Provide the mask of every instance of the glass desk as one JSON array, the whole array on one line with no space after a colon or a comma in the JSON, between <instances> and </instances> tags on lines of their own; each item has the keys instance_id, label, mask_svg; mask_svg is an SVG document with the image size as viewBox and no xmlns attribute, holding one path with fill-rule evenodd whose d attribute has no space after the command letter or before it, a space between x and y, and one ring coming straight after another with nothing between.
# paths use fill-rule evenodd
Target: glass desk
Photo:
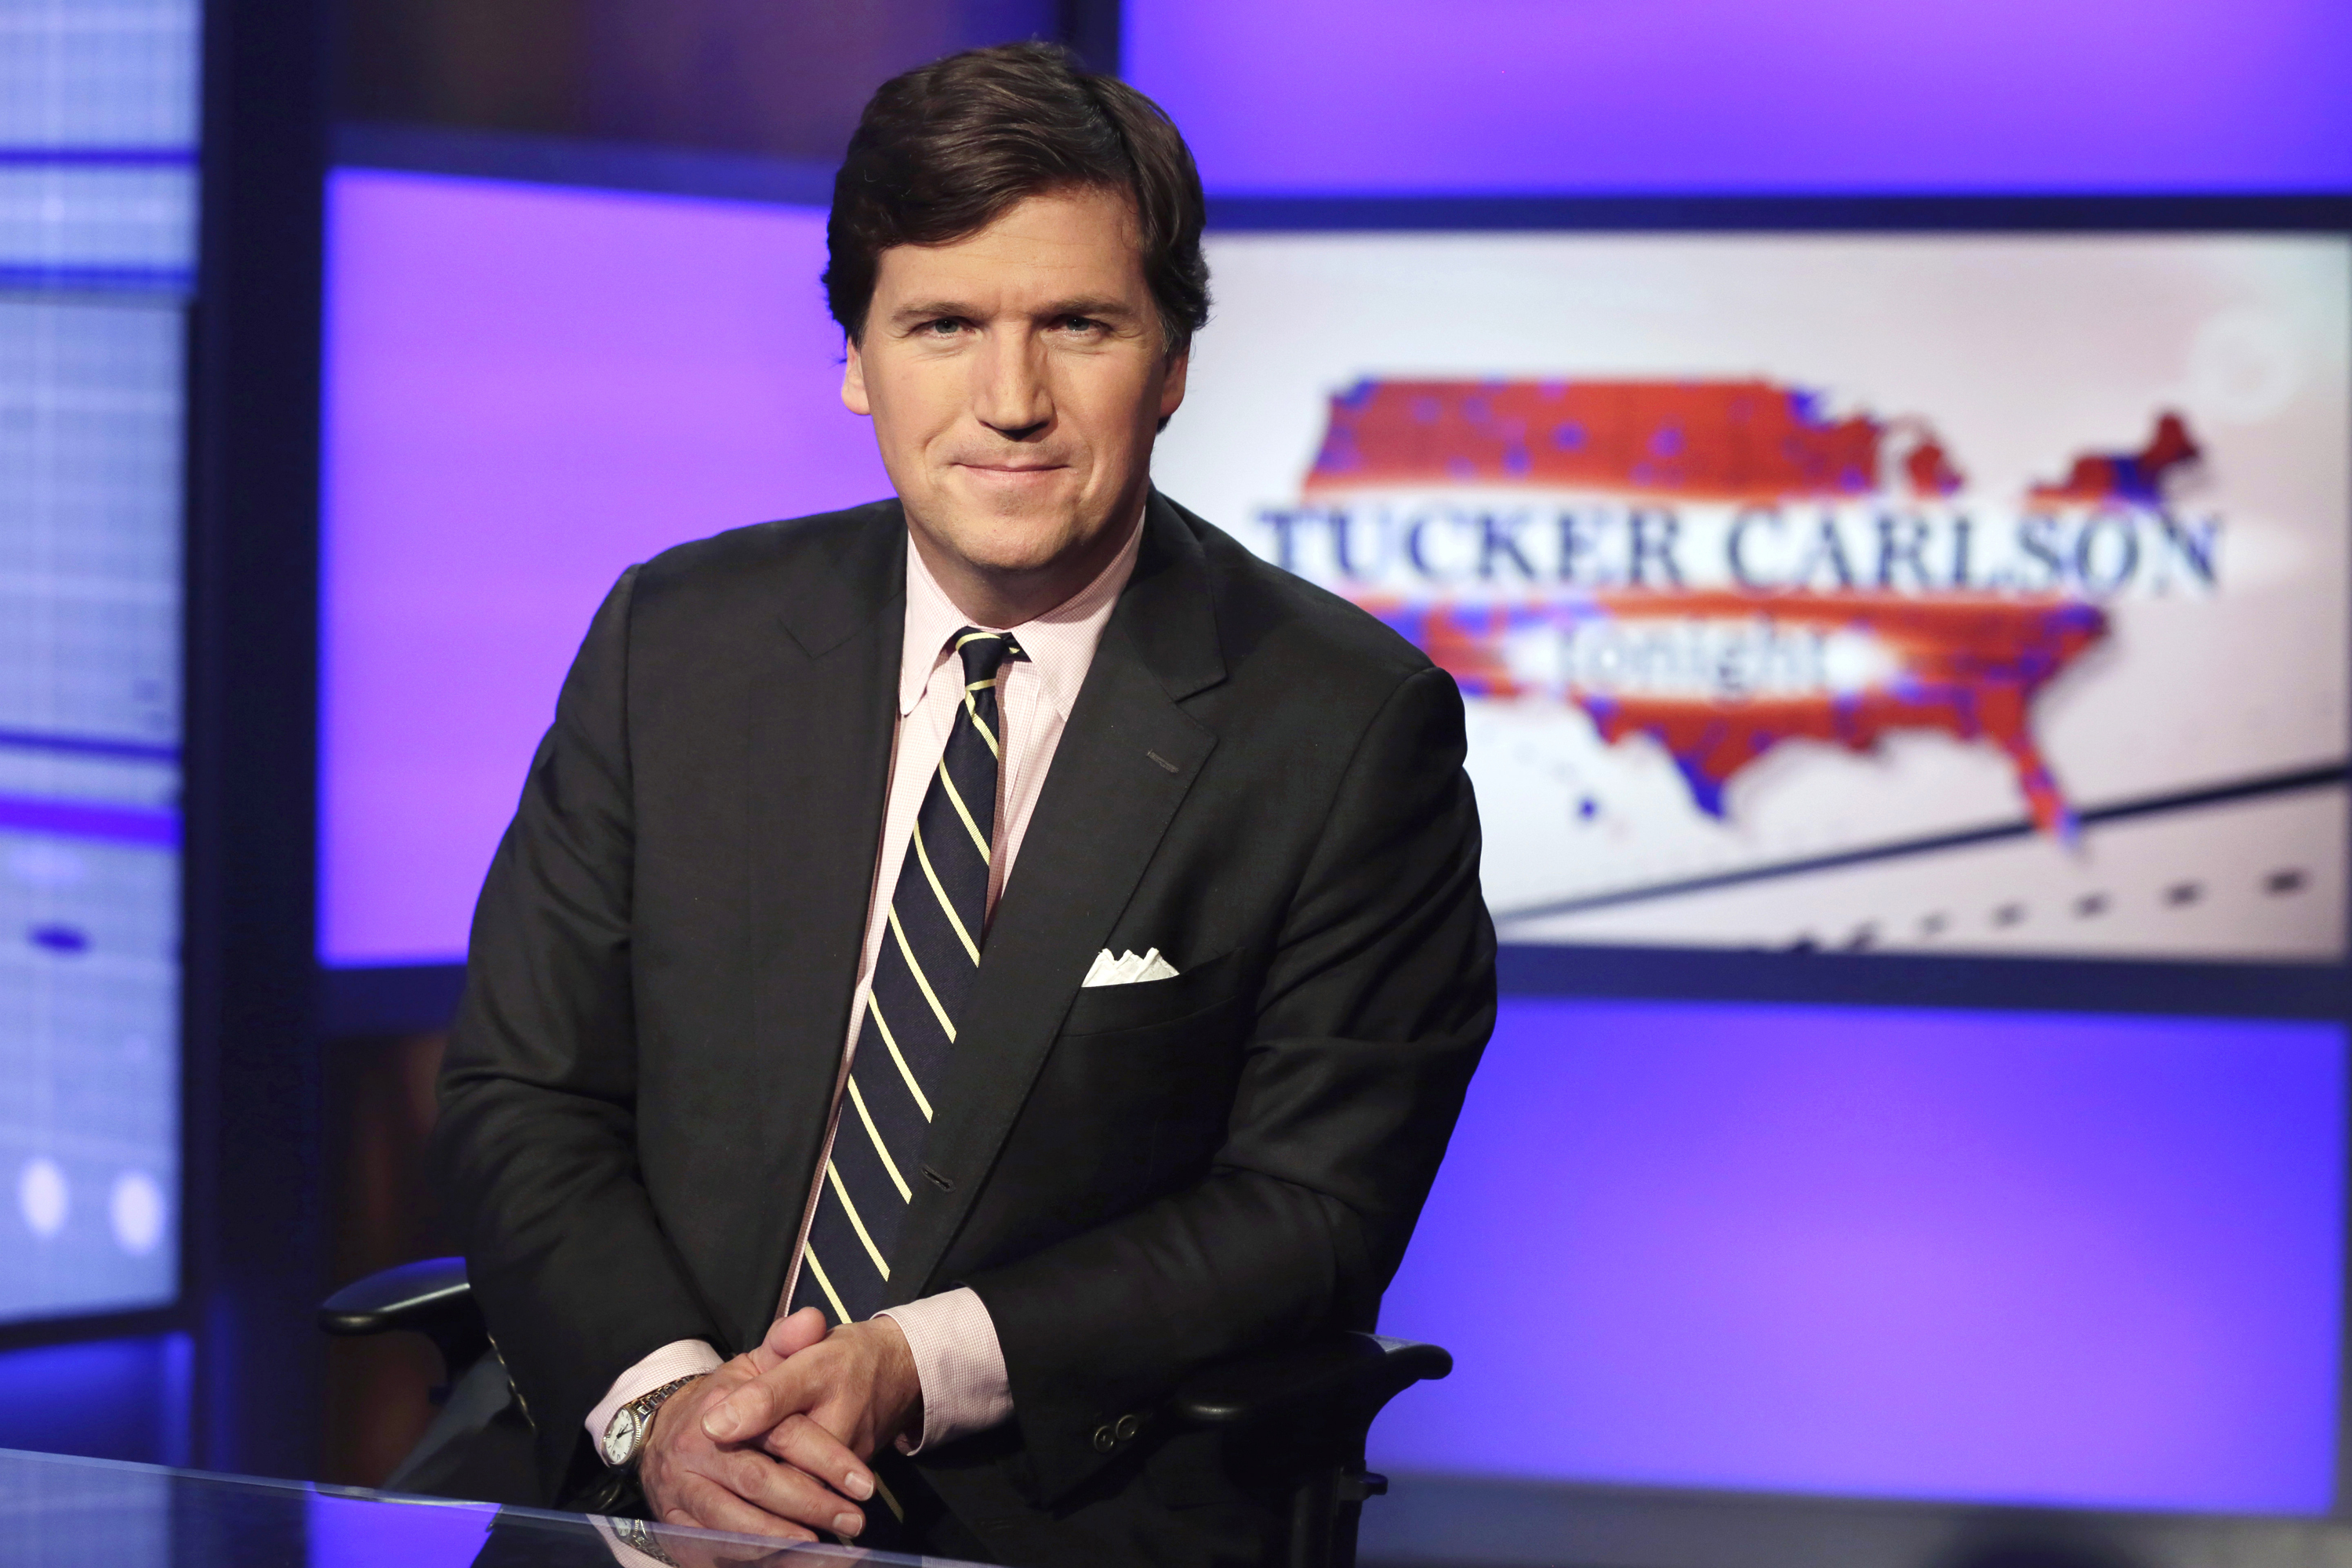
<instances>
[{"instance_id":1,"label":"glass desk","mask_svg":"<svg viewBox=\"0 0 2352 1568\"><path fill-rule=\"evenodd\" d=\"M545 1511L410 1498L304 1483L246 1479L124 1463L0 1450L0 1568L830 1568L923 1564L950 1568L949 1561L825 1545L789 1547L726 1533L631 1523L625 1530L646 1532L644 1553L618 1541L613 1522Z\"/></svg>"}]
</instances>

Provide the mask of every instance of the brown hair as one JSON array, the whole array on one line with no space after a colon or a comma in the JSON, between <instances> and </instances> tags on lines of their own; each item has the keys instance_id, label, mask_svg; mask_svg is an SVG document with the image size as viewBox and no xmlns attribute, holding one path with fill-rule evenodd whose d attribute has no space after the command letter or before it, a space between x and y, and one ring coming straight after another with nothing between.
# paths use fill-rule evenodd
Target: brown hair
<instances>
[{"instance_id":1,"label":"brown hair","mask_svg":"<svg viewBox=\"0 0 2352 1568\"><path fill-rule=\"evenodd\" d=\"M1208 274L1200 246L1205 206L1194 160L1172 121L1150 100L1114 78L1087 72L1060 46L1032 42L963 51L885 82L866 105L836 178L827 230L829 263L823 279L831 312L853 341L861 339L883 251L897 245L943 245L974 235L1026 197L1075 185L1124 193L1132 202L1146 279L1155 299L1169 353L1183 353L1209 314Z\"/></svg>"}]
</instances>

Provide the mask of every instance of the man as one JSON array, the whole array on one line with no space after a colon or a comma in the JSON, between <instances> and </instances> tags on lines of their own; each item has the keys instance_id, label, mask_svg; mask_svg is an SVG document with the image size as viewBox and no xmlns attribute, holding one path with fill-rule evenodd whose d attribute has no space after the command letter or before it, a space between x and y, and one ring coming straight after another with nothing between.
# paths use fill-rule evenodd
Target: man
<instances>
[{"instance_id":1,"label":"man","mask_svg":"<svg viewBox=\"0 0 2352 1568\"><path fill-rule=\"evenodd\" d=\"M1191 337L1207 317L1199 179L1177 131L1146 99L1041 45L958 55L887 83L868 107L836 183L825 287L846 339L844 401L871 419L898 500L688 544L624 574L590 629L484 889L442 1089L439 1160L478 1297L534 1427L547 1495L576 1498L613 1465L636 1477L651 1518L805 1540L818 1533L1013 1563L1221 1562L1254 1558L1269 1501L1205 1435L1164 1431L1156 1409L1197 1368L1335 1326L1372 1326L1494 1018L1493 956L1457 691L1444 673L1366 614L1266 564L1150 488L1152 439L1182 401Z\"/></svg>"}]
</instances>

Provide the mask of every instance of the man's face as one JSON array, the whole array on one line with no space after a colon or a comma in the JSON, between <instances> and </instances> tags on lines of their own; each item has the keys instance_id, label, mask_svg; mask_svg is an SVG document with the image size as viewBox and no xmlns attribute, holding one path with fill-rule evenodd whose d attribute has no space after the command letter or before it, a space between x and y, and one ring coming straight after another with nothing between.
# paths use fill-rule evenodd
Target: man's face
<instances>
[{"instance_id":1,"label":"man's face","mask_svg":"<svg viewBox=\"0 0 2352 1568\"><path fill-rule=\"evenodd\" d=\"M1030 579L1084 564L1089 574L1116 550L1111 531L1131 520L1146 487L1156 424L1181 403L1187 362L1168 355L1124 195L1089 187L1027 197L975 235L946 246L898 246L883 251L862 342L850 344L842 395L849 409L873 418L881 456L927 560L991 578Z\"/></svg>"}]
</instances>

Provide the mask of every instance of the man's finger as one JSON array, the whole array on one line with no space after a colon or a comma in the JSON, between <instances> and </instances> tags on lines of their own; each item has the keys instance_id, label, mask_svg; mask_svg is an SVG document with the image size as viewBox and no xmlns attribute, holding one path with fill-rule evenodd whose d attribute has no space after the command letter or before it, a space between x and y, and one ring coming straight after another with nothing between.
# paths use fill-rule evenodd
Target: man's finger
<instances>
[{"instance_id":1,"label":"man's finger","mask_svg":"<svg viewBox=\"0 0 2352 1568\"><path fill-rule=\"evenodd\" d=\"M784 1416L810 1404L807 1377L799 1364L787 1361L739 1385L727 1397L704 1412L701 1425L706 1436L721 1443L753 1440L779 1423Z\"/></svg>"},{"instance_id":2,"label":"man's finger","mask_svg":"<svg viewBox=\"0 0 2352 1568\"><path fill-rule=\"evenodd\" d=\"M802 1471L826 1482L846 1498L862 1503L874 1496L875 1487L871 1472L846 1446L810 1415L797 1412L788 1415L767 1434L761 1444L768 1452Z\"/></svg>"},{"instance_id":3,"label":"man's finger","mask_svg":"<svg viewBox=\"0 0 2352 1568\"><path fill-rule=\"evenodd\" d=\"M756 1507L712 1479L696 1473L683 1477L677 1489L678 1502L695 1525L704 1528L796 1542L813 1542L816 1537L809 1528Z\"/></svg>"},{"instance_id":4,"label":"man's finger","mask_svg":"<svg viewBox=\"0 0 2352 1568\"><path fill-rule=\"evenodd\" d=\"M815 1344L826 1337L828 1331L825 1316L820 1309L809 1306L773 1321L763 1341L762 1348L780 1361Z\"/></svg>"},{"instance_id":5,"label":"man's finger","mask_svg":"<svg viewBox=\"0 0 2352 1568\"><path fill-rule=\"evenodd\" d=\"M862 1511L812 1476L754 1450L740 1449L720 1456L720 1465L713 1473L720 1483L749 1502L776 1517L850 1537L861 1531L865 1522Z\"/></svg>"}]
</instances>

